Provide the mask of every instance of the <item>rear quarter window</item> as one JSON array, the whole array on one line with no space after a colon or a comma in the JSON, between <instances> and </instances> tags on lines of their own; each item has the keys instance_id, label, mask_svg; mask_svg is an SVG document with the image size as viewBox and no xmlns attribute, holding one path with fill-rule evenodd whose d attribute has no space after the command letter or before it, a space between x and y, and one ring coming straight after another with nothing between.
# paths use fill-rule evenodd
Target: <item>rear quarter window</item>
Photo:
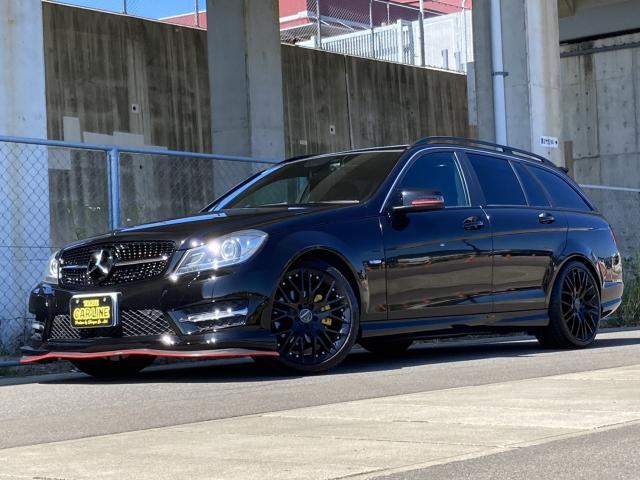
<instances>
[{"instance_id":1,"label":"rear quarter window","mask_svg":"<svg viewBox=\"0 0 640 480\"><path fill-rule=\"evenodd\" d=\"M466 154L475 172L484 194L487 205L523 206L527 205L524 193L516 176L508 160L485 155L475 154Z\"/></svg>"},{"instance_id":2,"label":"rear quarter window","mask_svg":"<svg viewBox=\"0 0 640 480\"><path fill-rule=\"evenodd\" d=\"M520 163L514 163L514 167L517 172L527 197L530 206L543 207L551 206L541 184L536 180L525 166Z\"/></svg>"},{"instance_id":3,"label":"rear quarter window","mask_svg":"<svg viewBox=\"0 0 640 480\"><path fill-rule=\"evenodd\" d=\"M553 206L567 209L591 212L592 209L577 191L565 180L558 175L547 170L533 166L526 166L542 184L552 198Z\"/></svg>"}]
</instances>

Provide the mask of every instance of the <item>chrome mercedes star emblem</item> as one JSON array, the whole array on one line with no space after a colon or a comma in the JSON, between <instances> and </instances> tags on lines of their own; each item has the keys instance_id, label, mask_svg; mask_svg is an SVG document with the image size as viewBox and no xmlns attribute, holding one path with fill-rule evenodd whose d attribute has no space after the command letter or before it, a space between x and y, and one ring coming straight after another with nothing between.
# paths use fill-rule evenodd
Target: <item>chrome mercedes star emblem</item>
<instances>
[{"instance_id":1,"label":"chrome mercedes star emblem","mask_svg":"<svg viewBox=\"0 0 640 480\"><path fill-rule=\"evenodd\" d=\"M299 312L299 318L301 322L306 324L311 322L313 318L313 313L308 309L304 309Z\"/></svg>"},{"instance_id":2,"label":"chrome mercedes star emblem","mask_svg":"<svg viewBox=\"0 0 640 480\"><path fill-rule=\"evenodd\" d=\"M91 257L87 269L87 273L89 277L98 282L107 278L112 270L115 260L110 250L106 249L96 251Z\"/></svg>"}]
</instances>

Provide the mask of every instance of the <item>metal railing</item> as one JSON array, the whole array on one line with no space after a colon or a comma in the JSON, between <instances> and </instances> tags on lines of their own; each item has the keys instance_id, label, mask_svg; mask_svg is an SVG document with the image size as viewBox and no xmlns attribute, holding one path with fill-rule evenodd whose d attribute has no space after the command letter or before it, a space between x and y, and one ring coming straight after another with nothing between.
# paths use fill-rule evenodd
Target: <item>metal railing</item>
<instances>
[{"instance_id":1,"label":"metal railing","mask_svg":"<svg viewBox=\"0 0 640 480\"><path fill-rule=\"evenodd\" d=\"M465 6L465 2L434 2L450 9L458 9L457 13L443 14L439 11L425 9L423 1L420 8L391 0L364 0L350 3L348 9L339 2L332 0L313 0L309 2L311 24L280 33L283 41L311 48L316 48L356 56L462 72L466 72L467 63L473 61L471 10Z\"/></svg>"},{"instance_id":2,"label":"metal railing","mask_svg":"<svg viewBox=\"0 0 640 480\"><path fill-rule=\"evenodd\" d=\"M72 241L100 234L116 228L195 213L215 198L247 177L276 161L243 157L108 145L101 145L0 136L0 266L3 272L0 281L0 352L14 352L29 334L30 317L26 304L30 290L40 281L47 259L53 251Z\"/></svg>"}]
</instances>

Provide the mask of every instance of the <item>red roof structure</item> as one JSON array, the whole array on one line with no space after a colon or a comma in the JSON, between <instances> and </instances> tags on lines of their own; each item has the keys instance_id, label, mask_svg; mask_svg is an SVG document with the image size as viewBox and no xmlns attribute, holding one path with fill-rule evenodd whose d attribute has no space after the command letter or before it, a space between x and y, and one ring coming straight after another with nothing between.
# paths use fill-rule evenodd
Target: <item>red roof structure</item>
<instances>
[{"instance_id":1,"label":"red roof structure","mask_svg":"<svg viewBox=\"0 0 640 480\"><path fill-rule=\"evenodd\" d=\"M350 28L363 28L369 25L369 0L320 0L320 6L322 21L327 26ZM291 31L291 36L295 36L295 30L299 30L307 36L316 23L316 0L280 0L279 4L280 26L281 31ZM420 4L419 0L395 0L384 3L374 0L373 7L373 15L374 25L382 25L402 19L413 20L417 18L417 10ZM424 0L425 17L461 12L464 9L472 9L472 0ZM167 22L187 26L206 28L207 24L206 12L199 12L197 18L195 12L160 19Z\"/></svg>"}]
</instances>

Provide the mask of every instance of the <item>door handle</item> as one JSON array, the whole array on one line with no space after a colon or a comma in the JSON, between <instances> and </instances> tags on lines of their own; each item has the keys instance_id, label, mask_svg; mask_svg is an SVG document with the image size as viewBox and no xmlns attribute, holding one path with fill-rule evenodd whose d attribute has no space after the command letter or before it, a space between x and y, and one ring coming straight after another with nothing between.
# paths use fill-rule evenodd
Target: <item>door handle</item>
<instances>
[{"instance_id":1,"label":"door handle","mask_svg":"<svg viewBox=\"0 0 640 480\"><path fill-rule=\"evenodd\" d=\"M484 222L477 217L469 217L463 221L463 228L466 230L477 230L483 228L484 224Z\"/></svg>"},{"instance_id":2,"label":"door handle","mask_svg":"<svg viewBox=\"0 0 640 480\"><path fill-rule=\"evenodd\" d=\"M550 224L555 222L555 218L551 213L547 212L543 212L538 215L539 222L543 224Z\"/></svg>"}]
</instances>

